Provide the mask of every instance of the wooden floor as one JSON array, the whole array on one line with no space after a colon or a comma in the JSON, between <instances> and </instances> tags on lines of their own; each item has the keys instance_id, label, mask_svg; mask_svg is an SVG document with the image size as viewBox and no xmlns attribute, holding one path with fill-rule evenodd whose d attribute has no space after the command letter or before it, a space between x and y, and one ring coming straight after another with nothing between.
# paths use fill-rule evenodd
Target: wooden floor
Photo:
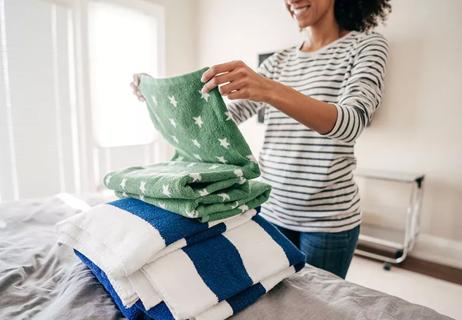
<instances>
[{"instance_id":1,"label":"wooden floor","mask_svg":"<svg viewBox=\"0 0 462 320\"><path fill-rule=\"evenodd\" d=\"M447 281L457 284L462 285L462 269L460 269L449 266L444 265L429 261L423 260L419 258L411 256L407 256L405 260L400 264L392 264L392 267L400 268ZM388 256L393 258L393 253L375 248L370 247L363 245L358 245L358 248L379 254Z\"/></svg>"}]
</instances>

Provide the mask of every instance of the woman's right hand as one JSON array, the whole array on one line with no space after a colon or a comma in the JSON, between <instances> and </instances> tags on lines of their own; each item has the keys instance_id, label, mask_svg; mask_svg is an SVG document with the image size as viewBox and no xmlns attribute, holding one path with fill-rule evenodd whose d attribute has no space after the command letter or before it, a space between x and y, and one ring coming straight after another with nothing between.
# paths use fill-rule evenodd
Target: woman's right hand
<instances>
[{"instance_id":1,"label":"woman's right hand","mask_svg":"<svg viewBox=\"0 0 462 320\"><path fill-rule=\"evenodd\" d=\"M141 75L146 75L148 74L140 73L138 74L134 74L133 76L133 80L130 84L131 89L132 87L133 93L134 94L135 94L140 101L144 102L145 100L139 89L140 79Z\"/></svg>"}]
</instances>

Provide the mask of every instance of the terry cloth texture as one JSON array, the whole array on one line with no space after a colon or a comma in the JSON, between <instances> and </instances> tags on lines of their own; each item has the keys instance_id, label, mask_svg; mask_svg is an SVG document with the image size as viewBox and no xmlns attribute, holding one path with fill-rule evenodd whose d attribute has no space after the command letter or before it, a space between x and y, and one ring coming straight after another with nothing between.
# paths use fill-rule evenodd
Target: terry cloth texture
<instances>
[{"instance_id":1,"label":"terry cloth texture","mask_svg":"<svg viewBox=\"0 0 462 320\"><path fill-rule=\"evenodd\" d=\"M224 319L238 312L252 303L286 277L301 269L304 265L304 255L274 227L256 214L258 210L252 209L240 215L206 224L174 214L136 199L122 199L117 201L99 206L66 219L58 224L59 242L67 245L79 252L79 256L92 271L110 294L123 313L131 320L142 314L155 319L162 314L168 319L169 314L176 319Z\"/></svg>"},{"instance_id":2,"label":"terry cloth texture","mask_svg":"<svg viewBox=\"0 0 462 320\"><path fill-rule=\"evenodd\" d=\"M157 130L175 149L175 153L171 161L143 167L133 167L110 173L104 179L105 185L116 192L119 197L134 197L188 217L199 218L203 222L225 218L259 206L269 198L270 188L268 184L256 181L247 181L260 176L260 170L243 136L230 116L217 88L208 93L200 93L203 83L199 80L207 68L189 74L165 79L156 79L146 75L141 76L139 88L146 100L150 116Z\"/></svg>"},{"instance_id":3,"label":"terry cloth texture","mask_svg":"<svg viewBox=\"0 0 462 320\"><path fill-rule=\"evenodd\" d=\"M225 319L243 310L254 303L263 295L272 289L276 284L293 274L293 268L288 268L263 284L261 283L256 284L228 299L223 301L213 308L194 318L196 320L212 320ZM105 274L98 266L79 252L75 251L76 254L94 275L104 288L112 299L121 312L127 319L132 320L150 319L157 320L173 320L175 319L165 302L161 302L147 311L140 299L130 307L125 307Z\"/></svg>"},{"instance_id":4,"label":"terry cloth texture","mask_svg":"<svg viewBox=\"0 0 462 320\"><path fill-rule=\"evenodd\" d=\"M74 248L84 253L88 250L101 251L96 257L86 254L110 276L118 278L130 275L140 269L143 265L182 247L201 241L237 227L251 219L259 209L251 209L242 214L231 217L225 220L202 223L170 212L166 210L136 199L127 198L96 206L86 211L64 220L57 224L60 241L67 244L69 240L77 246Z\"/></svg>"}]
</instances>

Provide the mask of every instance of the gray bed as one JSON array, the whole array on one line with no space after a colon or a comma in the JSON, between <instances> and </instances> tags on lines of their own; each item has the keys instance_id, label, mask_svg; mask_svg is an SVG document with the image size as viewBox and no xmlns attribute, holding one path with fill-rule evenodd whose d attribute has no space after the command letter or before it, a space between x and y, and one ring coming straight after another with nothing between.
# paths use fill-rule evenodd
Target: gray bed
<instances>
[{"instance_id":1,"label":"gray bed","mask_svg":"<svg viewBox=\"0 0 462 320\"><path fill-rule=\"evenodd\" d=\"M55 223L79 211L87 205L93 205L104 201L102 197L88 196L81 196L77 199L69 195L59 195L47 198L0 204L0 319L122 319L121 315L116 309L104 290L67 248L60 248L55 243ZM428 308L409 303L401 299L347 282L317 268L306 266L303 271L284 281L253 305L232 318L235 319L260 319L271 320L290 319L294 320L329 319L450 319Z\"/></svg>"}]
</instances>

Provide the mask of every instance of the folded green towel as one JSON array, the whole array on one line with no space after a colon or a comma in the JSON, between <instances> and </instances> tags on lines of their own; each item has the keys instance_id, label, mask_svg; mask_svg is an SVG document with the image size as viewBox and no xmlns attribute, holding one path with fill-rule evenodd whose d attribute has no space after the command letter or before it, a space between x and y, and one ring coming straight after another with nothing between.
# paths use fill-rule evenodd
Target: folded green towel
<instances>
[{"instance_id":1,"label":"folded green towel","mask_svg":"<svg viewBox=\"0 0 462 320\"><path fill-rule=\"evenodd\" d=\"M200 92L203 84L200 79L207 68L184 75L170 78L156 79L146 75L141 76L139 88L146 100L151 118L157 130L175 149L175 153L171 161L143 167L133 167L111 173L106 176L104 182L109 189L115 190L118 196L134 197L188 217L197 217L203 222L225 218L258 206L268 199L270 188L268 184L256 181L247 181L260 175L259 167L241 133L232 119L217 88L206 94Z\"/></svg>"}]
</instances>

